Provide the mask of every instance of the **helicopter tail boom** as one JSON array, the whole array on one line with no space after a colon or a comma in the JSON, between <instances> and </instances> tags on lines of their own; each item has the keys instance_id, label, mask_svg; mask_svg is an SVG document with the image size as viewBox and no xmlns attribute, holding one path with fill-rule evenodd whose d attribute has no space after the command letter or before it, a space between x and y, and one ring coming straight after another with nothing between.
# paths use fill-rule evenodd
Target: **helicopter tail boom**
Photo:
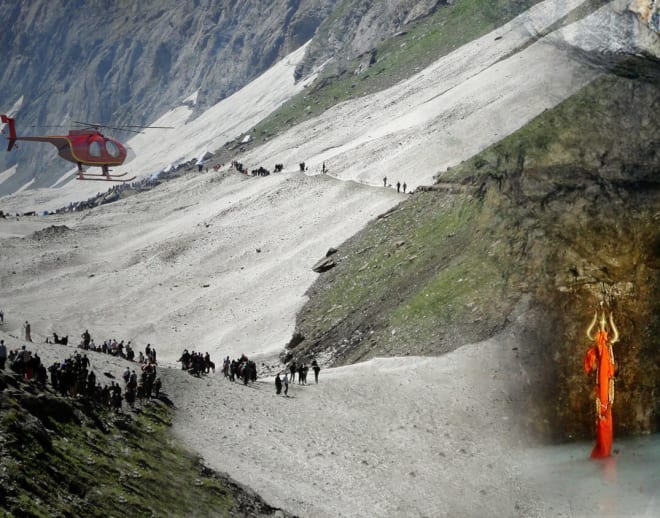
<instances>
[{"instance_id":1,"label":"helicopter tail boom","mask_svg":"<svg viewBox=\"0 0 660 518\"><path fill-rule=\"evenodd\" d=\"M15 144L17 139L15 127L15 120L12 118L4 114L0 114L0 120L4 123L8 124L9 128L9 133L8 142L9 140L7 151L11 151Z\"/></svg>"}]
</instances>

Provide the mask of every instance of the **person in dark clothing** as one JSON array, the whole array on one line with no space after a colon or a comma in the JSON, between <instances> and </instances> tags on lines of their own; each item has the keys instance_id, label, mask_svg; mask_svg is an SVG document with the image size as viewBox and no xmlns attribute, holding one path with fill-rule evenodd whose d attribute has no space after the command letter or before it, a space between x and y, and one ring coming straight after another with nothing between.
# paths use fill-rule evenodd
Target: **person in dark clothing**
<instances>
[{"instance_id":1,"label":"person in dark clothing","mask_svg":"<svg viewBox=\"0 0 660 518\"><path fill-rule=\"evenodd\" d=\"M24 330L25 340L29 342L32 342L31 335L31 326L29 322L27 320L24 325Z\"/></svg>"},{"instance_id":2,"label":"person in dark clothing","mask_svg":"<svg viewBox=\"0 0 660 518\"><path fill-rule=\"evenodd\" d=\"M316 360L313 360L311 364L312 368L314 372L315 379L315 383L318 384L318 378L320 370L320 368Z\"/></svg>"},{"instance_id":3,"label":"person in dark clothing","mask_svg":"<svg viewBox=\"0 0 660 518\"><path fill-rule=\"evenodd\" d=\"M0 340L0 369L4 370L5 369L5 365L7 358L7 349L4 343L4 340Z\"/></svg>"},{"instance_id":4,"label":"person in dark clothing","mask_svg":"<svg viewBox=\"0 0 660 518\"><path fill-rule=\"evenodd\" d=\"M278 372L275 379L276 394L278 395L281 393L282 387L282 382Z\"/></svg>"},{"instance_id":5,"label":"person in dark clothing","mask_svg":"<svg viewBox=\"0 0 660 518\"><path fill-rule=\"evenodd\" d=\"M291 377L290 378L290 382L293 383L294 383L295 378L295 374L297 369L295 361L293 361L289 368Z\"/></svg>"},{"instance_id":6,"label":"person in dark clothing","mask_svg":"<svg viewBox=\"0 0 660 518\"><path fill-rule=\"evenodd\" d=\"M84 330L86 331L82 334L83 342L83 348L88 351L90 343L91 339L91 336L88 330Z\"/></svg>"},{"instance_id":7,"label":"person in dark clothing","mask_svg":"<svg viewBox=\"0 0 660 518\"><path fill-rule=\"evenodd\" d=\"M397 187L397 192L400 192L401 185L402 184L398 181L396 185Z\"/></svg>"},{"instance_id":8,"label":"person in dark clothing","mask_svg":"<svg viewBox=\"0 0 660 518\"><path fill-rule=\"evenodd\" d=\"M289 383L288 374L287 376L286 371L283 379L284 391L284 395L288 397L288 393Z\"/></svg>"},{"instance_id":9,"label":"person in dark clothing","mask_svg":"<svg viewBox=\"0 0 660 518\"><path fill-rule=\"evenodd\" d=\"M93 396L95 391L96 381L96 377L94 373L94 371L90 371L87 378L87 392L89 396Z\"/></svg>"}]
</instances>

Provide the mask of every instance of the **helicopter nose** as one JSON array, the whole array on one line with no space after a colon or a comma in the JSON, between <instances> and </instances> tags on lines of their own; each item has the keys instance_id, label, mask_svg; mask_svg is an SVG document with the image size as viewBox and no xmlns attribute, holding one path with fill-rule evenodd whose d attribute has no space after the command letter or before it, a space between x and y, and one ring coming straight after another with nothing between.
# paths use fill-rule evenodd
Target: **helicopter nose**
<instances>
[{"instance_id":1,"label":"helicopter nose","mask_svg":"<svg viewBox=\"0 0 660 518\"><path fill-rule=\"evenodd\" d=\"M126 157L123 163L123 164L127 164L131 162L136 156L136 155L132 148L128 145L124 144L124 147L126 151Z\"/></svg>"}]
</instances>

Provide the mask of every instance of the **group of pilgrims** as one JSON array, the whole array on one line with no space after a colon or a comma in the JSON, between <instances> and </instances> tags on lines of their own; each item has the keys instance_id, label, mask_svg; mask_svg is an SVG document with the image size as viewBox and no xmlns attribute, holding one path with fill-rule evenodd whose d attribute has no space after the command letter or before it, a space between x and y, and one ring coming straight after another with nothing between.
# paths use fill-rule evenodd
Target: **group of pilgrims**
<instances>
[{"instance_id":1,"label":"group of pilgrims","mask_svg":"<svg viewBox=\"0 0 660 518\"><path fill-rule=\"evenodd\" d=\"M315 383L318 384L319 373L321 369L316 360L312 360L310 366L303 362L297 364L294 360L284 371L277 373L275 380L276 395L283 394L288 397L288 386L294 383L297 375L299 385L306 385L308 372L311 367L314 373ZM257 378L257 367L255 362L250 359L243 353L240 358L232 359L227 355L223 361L222 368L223 376L231 382L240 381L245 385L256 382ZM197 377L211 372L215 373L215 365L208 352L204 353L185 350L177 361L181 363L182 369Z\"/></svg>"},{"instance_id":2,"label":"group of pilgrims","mask_svg":"<svg viewBox=\"0 0 660 518\"><path fill-rule=\"evenodd\" d=\"M135 352L130 340L124 345L124 340L118 341L114 338L105 340L101 344L97 345L87 329L81 336L81 340L78 347L84 350L94 351L121 357L131 361L135 361ZM156 364L156 349L149 344L146 345L145 352L138 351L138 363L142 364L147 363ZM55 343L66 343L53 332L53 339Z\"/></svg>"},{"instance_id":3,"label":"group of pilgrims","mask_svg":"<svg viewBox=\"0 0 660 518\"><path fill-rule=\"evenodd\" d=\"M294 361L289 365L288 370L283 371L283 377L280 377L281 372L276 375L275 382L276 394L280 395L283 390L284 395L288 397L288 391L289 383L295 383L296 372L298 375L298 384L307 385L307 375L310 367L303 362L297 365L295 361ZM315 379L315 383L318 384L318 379L320 367L315 359L311 363L311 367L314 373Z\"/></svg>"},{"instance_id":4,"label":"group of pilgrims","mask_svg":"<svg viewBox=\"0 0 660 518\"><path fill-rule=\"evenodd\" d=\"M212 361L208 352L204 354L193 351L189 353L187 349L185 349L181 356L177 361L182 363L182 369L187 371L192 375L199 377L203 374L207 374L211 372L215 372L215 363Z\"/></svg>"},{"instance_id":5,"label":"group of pilgrims","mask_svg":"<svg viewBox=\"0 0 660 518\"><path fill-rule=\"evenodd\" d=\"M11 370L22 376L25 381L34 381L38 386L45 387L49 377L52 389L63 397L78 398L87 398L104 407L121 412L123 399L131 409L137 400L142 401L146 398L159 397L162 384L161 379L157 376L155 358L144 361L140 366L140 375L127 367L124 376L124 394L120 384L113 381L109 384L102 384L98 381L87 354L77 351L61 361L55 361L47 368L37 353L28 350L24 344L20 349L10 350L7 359ZM113 376L109 373L104 373L108 378ZM148 345L146 355L150 357Z\"/></svg>"},{"instance_id":6,"label":"group of pilgrims","mask_svg":"<svg viewBox=\"0 0 660 518\"><path fill-rule=\"evenodd\" d=\"M246 385L251 382L254 383L257 379L257 369L255 361L249 360L244 354L240 358L232 360L227 356L223 361L222 370L223 376L233 382L237 379L241 381ZM182 369L187 371L192 375L199 377L204 374L215 373L215 363L212 361L208 352L204 354L194 351L190 352L186 348L178 360L182 365Z\"/></svg>"}]
</instances>

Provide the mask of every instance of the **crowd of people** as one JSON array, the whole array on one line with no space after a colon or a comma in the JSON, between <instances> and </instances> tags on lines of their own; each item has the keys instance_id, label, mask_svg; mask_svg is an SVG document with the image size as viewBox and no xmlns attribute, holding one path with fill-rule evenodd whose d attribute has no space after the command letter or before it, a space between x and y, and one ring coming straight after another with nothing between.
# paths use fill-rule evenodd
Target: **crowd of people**
<instances>
[{"instance_id":1,"label":"crowd of people","mask_svg":"<svg viewBox=\"0 0 660 518\"><path fill-rule=\"evenodd\" d=\"M125 384L125 399L130 407L134 406L136 399L141 402L146 398L159 397L162 384L161 379L157 376L155 363L148 361L142 364L139 376L135 370L127 367L122 376Z\"/></svg>"},{"instance_id":2,"label":"crowd of people","mask_svg":"<svg viewBox=\"0 0 660 518\"><path fill-rule=\"evenodd\" d=\"M233 382L237 380L241 381L246 385L251 382L254 383L257 379L257 367L255 362L249 359L244 354L240 358L232 360L228 356L223 360L222 371L224 377ZM177 362L181 362L183 370L187 370L189 373L198 377L204 374L215 373L215 363L212 361L208 352L203 354L195 351L190 352L186 348Z\"/></svg>"},{"instance_id":3,"label":"crowd of people","mask_svg":"<svg viewBox=\"0 0 660 518\"><path fill-rule=\"evenodd\" d=\"M129 182L124 182L116 183L103 192L99 192L85 200L70 202L69 204L51 211L46 211L41 215L61 214L81 211L102 205L114 202L127 195L149 190L158 185L162 182L180 175L182 171L190 171L196 163L195 158L177 165L142 178ZM21 216L37 216L37 211L26 211L14 214L18 217ZM217 171L222 165L217 163L214 169ZM0 211L1 218L7 216Z\"/></svg>"},{"instance_id":4,"label":"crowd of people","mask_svg":"<svg viewBox=\"0 0 660 518\"><path fill-rule=\"evenodd\" d=\"M78 345L78 348L124 358L130 361L136 361L135 356L135 351L130 340L124 343L124 340L118 341L115 339L108 339L99 344L95 343L88 330L85 330ZM147 343L144 353L138 350L138 357L137 362L141 364L146 363L156 364L156 348ZM60 343L66 345L68 341L68 336L63 338L59 337L56 333L53 333L53 343Z\"/></svg>"},{"instance_id":5,"label":"crowd of people","mask_svg":"<svg viewBox=\"0 0 660 518\"><path fill-rule=\"evenodd\" d=\"M138 363L139 377L134 370L124 377L123 396L120 384L113 381L108 385L98 384L94 371L90 367L91 363L86 351L96 352L123 358L130 361L135 361L135 351L130 341L108 339L97 345L87 329L81 334L77 348L86 352L75 351L70 357L46 367L37 353L33 353L24 345L20 348L7 351L4 340L0 340L0 369L4 369L7 362L11 370L23 376L26 381L33 381L38 385L45 386L50 372L50 382L54 391L63 396L74 397L86 397L116 410L120 410L124 399L131 408L137 400L141 401L146 398L159 397L162 384L157 374L156 348L147 343L144 352L139 351ZM69 341L68 335L61 337L54 333L51 338L47 337L45 342L67 345ZM23 327L25 341L31 341L30 325L27 320Z\"/></svg>"},{"instance_id":6,"label":"crowd of people","mask_svg":"<svg viewBox=\"0 0 660 518\"><path fill-rule=\"evenodd\" d=\"M207 374L211 372L215 372L215 363L211 361L209 353L202 354L194 351L190 352L185 348L184 351L178 361L182 363L182 369L187 371L192 375L199 377L203 374Z\"/></svg>"},{"instance_id":7,"label":"crowd of people","mask_svg":"<svg viewBox=\"0 0 660 518\"><path fill-rule=\"evenodd\" d=\"M240 358L232 360L231 361L228 355L223 362L223 366L222 370L225 377L234 382L237 378L246 385L250 382L254 383L257 379L257 370L256 363L243 354Z\"/></svg>"},{"instance_id":8,"label":"crowd of people","mask_svg":"<svg viewBox=\"0 0 660 518\"><path fill-rule=\"evenodd\" d=\"M310 367L314 374L314 380L317 385L321 368L314 359L309 366L304 361L297 364L294 360L284 371L277 373L275 378L276 394L288 396L289 384L294 384L297 376L299 385L306 385ZM221 370L224 378L232 382L239 381L245 385L256 382L258 376L256 363L243 354L238 359L231 359L227 355L223 361ZM185 349L177 361L181 363L182 369L187 371L192 375L200 377L211 372L215 373L215 364L211 360L209 353L191 352Z\"/></svg>"},{"instance_id":9,"label":"crowd of people","mask_svg":"<svg viewBox=\"0 0 660 518\"><path fill-rule=\"evenodd\" d=\"M270 170L267 169L260 165L258 168L250 170L242 163L235 160L231 162L231 167L237 171L245 175L258 176L267 176L271 174ZM281 162L274 165L273 171L276 173L284 171L284 166Z\"/></svg>"},{"instance_id":10,"label":"crowd of people","mask_svg":"<svg viewBox=\"0 0 660 518\"><path fill-rule=\"evenodd\" d=\"M4 369L7 362L12 371L22 376L25 381L33 382L45 389L49 377L52 390L64 397L85 397L103 406L121 412L123 399L132 408L137 400L154 397L159 397L162 383L156 372L156 364L148 361L141 365L139 379L136 372L127 368L128 374L124 373L124 391L119 383L101 384L97 378L87 354L77 351L61 361L55 361L49 367L45 366L38 354L31 351L24 345L7 353L4 340L0 340L0 369Z\"/></svg>"},{"instance_id":11,"label":"crowd of people","mask_svg":"<svg viewBox=\"0 0 660 518\"><path fill-rule=\"evenodd\" d=\"M46 369L38 355L30 352L24 347L11 351L8 357L4 341L0 341L0 368L4 369L4 364L8 358L12 370L24 375L27 381L34 379L38 383L45 384L48 372L50 372L52 388L64 396L86 396L116 409L121 409L122 387L114 382L109 386L97 386L94 372L89 369L90 361L86 353L77 352L61 362L56 362ZM140 350L138 360L140 374L127 367L123 374L124 386L124 398L129 406L133 407L136 400L158 396L161 388L161 380L157 375L156 349L148 343L143 354ZM81 339L77 347L85 351L89 351L121 357L131 361L135 361L135 352L130 340L125 345L124 340L108 339L97 345L87 329L81 335ZM277 374L275 378L276 394L288 396L289 384L294 384L297 376L299 385L306 385L308 373L311 367L314 374L315 383L318 383L320 367L315 359L309 364L292 362L284 371ZM245 385L256 382L257 378L257 365L244 354L233 360L228 356L223 360L222 371L225 378L232 382L239 380ZM184 350L178 361L182 364L182 369L197 377L215 372L215 364L208 353ZM53 339L46 338L47 343L68 344L68 336L60 337L53 332Z\"/></svg>"}]
</instances>

